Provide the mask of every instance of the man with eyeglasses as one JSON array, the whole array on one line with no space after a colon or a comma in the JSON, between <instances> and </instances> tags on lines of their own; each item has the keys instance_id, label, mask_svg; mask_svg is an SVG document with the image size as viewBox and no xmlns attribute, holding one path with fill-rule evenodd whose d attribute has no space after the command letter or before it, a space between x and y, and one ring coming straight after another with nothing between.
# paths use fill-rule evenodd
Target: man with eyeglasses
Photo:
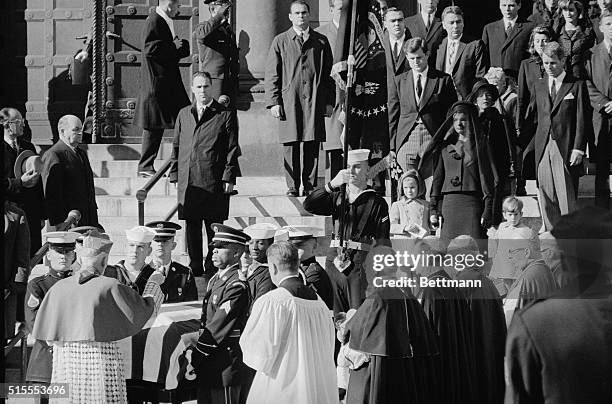
<instances>
[{"instance_id":1,"label":"man with eyeglasses","mask_svg":"<svg viewBox=\"0 0 612 404\"><path fill-rule=\"evenodd\" d=\"M77 210L81 213L80 226L98 226L97 203L96 205L93 173L86 152L78 147L82 140L82 123L78 117L71 115L64 115L58 123L59 140L44 154L42 175L46 210L50 226L56 226L64 221L71 210Z\"/></svg>"},{"instance_id":2,"label":"man with eyeglasses","mask_svg":"<svg viewBox=\"0 0 612 404\"><path fill-rule=\"evenodd\" d=\"M529 228L525 228L516 233L516 237L508 241L508 259L514 267L517 274L517 278L510 287L504 302L504 310L507 325L509 325L515 311L524 307L533 301L547 297L558 288L551 271L542 258L540 254L539 242L533 231Z\"/></svg>"}]
</instances>

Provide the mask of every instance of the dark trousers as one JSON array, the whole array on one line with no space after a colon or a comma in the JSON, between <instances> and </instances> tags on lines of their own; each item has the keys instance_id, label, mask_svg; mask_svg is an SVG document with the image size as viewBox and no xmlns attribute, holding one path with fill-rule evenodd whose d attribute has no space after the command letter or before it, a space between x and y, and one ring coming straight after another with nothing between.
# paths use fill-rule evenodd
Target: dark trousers
<instances>
[{"instance_id":1,"label":"dark trousers","mask_svg":"<svg viewBox=\"0 0 612 404\"><path fill-rule=\"evenodd\" d=\"M207 245L211 243L215 232L211 228L212 223L222 223L224 220L204 219L187 219L185 233L188 253L190 258L190 266L195 276L203 276L207 281L213 276L216 270L212 262L212 249L209 247L205 262L203 258L203 249L202 222L205 225L207 237Z\"/></svg>"},{"instance_id":2,"label":"dark trousers","mask_svg":"<svg viewBox=\"0 0 612 404\"><path fill-rule=\"evenodd\" d=\"M283 144L285 174L287 185L290 190L299 191L300 185L304 185L304 190L311 190L316 187L317 183L318 157L320 143L315 141L307 142L292 142ZM301 153L300 147L303 143L303 152Z\"/></svg>"},{"instance_id":3,"label":"dark trousers","mask_svg":"<svg viewBox=\"0 0 612 404\"><path fill-rule=\"evenodd\" d=\"M342 154L343 151L339 149L334 150L326 150L326 164L325 169L326 167L325 176L326 182L331 181L338 173L343 167L342 166L343 161Z\"/></svg>"},{"instance_id":4,"label":"dark trousers","mask_svg":"<svg viewBox=\"0 0 612 404\"><path fill-rule=\"evenodd\" d=\"M238 404L240 395L241 387L240 385L223 387L212 387L199 385L197 393L197 404Z\"/></svg>"},{"instance_id":5,"label":"dark trousers","mask_svg":"<svg viewBox=\"0 0 612 404\"><path fill-rule=\"evenodd\" d=\"M609 127L608 136L600 136L599 143L596 150L595 189L595 205L606 209L610 209L610 184L609 180L610 170L610 164L612 160L611 140L612 132L612 122L608 122Z\"/></svg>"},{"instance_id":6,"label":"dark trousers","mask_svg":"<svg viewBox=\"0 0 612 404\"><path fill-rule=\"evenodd\" d=\"M142 139L141 156L138 167L138 171L153 172L154 170L154 162L157 156L161 143L164 129L148 130L143 128Z\"/></svg>"}]
</instances>

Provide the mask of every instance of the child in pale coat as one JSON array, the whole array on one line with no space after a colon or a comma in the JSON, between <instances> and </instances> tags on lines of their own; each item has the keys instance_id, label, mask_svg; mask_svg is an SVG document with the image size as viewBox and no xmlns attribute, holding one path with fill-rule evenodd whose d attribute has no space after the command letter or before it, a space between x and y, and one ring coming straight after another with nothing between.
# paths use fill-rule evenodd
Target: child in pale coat
<instances>
[{"instance_id":1,"label":"child in pale coat","mask_svg":"<svg viewBox=\"0 0 612 404\"><path fill-rule=\"evenodd\" d=\"M425 184L417 170L411 169L403 174L398 182L398 200L392 204L389 212L390 222L390 233L396 235L401 235L412 238L422 238L429 234L429 203L424 199L425 189Z\"/></svg>"},{"instance_id":2,"label":"child in pale coat","mask_svg":"<svg viewBox=\"0 0 612 404\"><path fill-rule=\"evenodd\" d=\"M514 281L518 276L514 267L508 258L509 240L515 240L522 235L530 234L534 237L533 232L524 222L522 217L523 204L521 200L513 196L505 198L502 205L504 221L499 225L496 231L493 227L488 231L489 241L489 253L493 252L494 256L493 263L490 274L491 278L502 280L507 290ZM528 229L528 231L523 230Z\"/></svg>"}]
</instances>

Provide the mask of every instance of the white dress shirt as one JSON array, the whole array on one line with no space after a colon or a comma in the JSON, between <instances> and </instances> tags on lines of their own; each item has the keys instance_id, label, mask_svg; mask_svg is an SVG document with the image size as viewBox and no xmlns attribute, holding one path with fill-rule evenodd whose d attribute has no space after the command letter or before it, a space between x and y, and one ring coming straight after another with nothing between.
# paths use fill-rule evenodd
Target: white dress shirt
<instances>
[{"instance_id":1,"label":"white dress shirt","mask_svg":"<svg viewBox=\"0 0 612 404\"><path fill-rule=\"evenodd\" d=\"M206 108L210 107L213 101L212 97L211 99L207 104L203 105L197 104L196 102L196 107L198 116L198 120L201 119Z\"/></svg>"},{"instance_id":2,"label":"white dress shirt","mask_svg":"<svg viewBox=\"0 0 612 404\"><path fill-rule=\"evenodd\" d=\"M454 65L457 57L458 45L462 36L462 34L460 37L456 39L452 39L448 38L447 44L447 48L446 52L447 58L445 67L446 73L451 74L452 72L452 68ZM454 46L454 53L451 60L451 46Z\"/></svg>"},{"instance_id":3,"label":"white dress shirt","mask_svg":"<svg viewBox=\"0 0 612 404\"><path fill-rule=\"evenodd\" d=\"M433 14L429 14L422 12L420 13L424 23L424 24L428 30L434 21L435 12L435 10ZM428 23L428 18L429 20L429 26Z\"/></svg>"},{"instance_id":4,"label":"white dress shirt","mask_svg":"<svg viewBox=\"0 0 612 404\"><path fill-rule=\"evenodd\" d=\"M391 51L393 54L394 58L398 57L397 56L394 52L396 42L397 44L398 54L401 52L404 44L405 38L405 32L400 38L396 39L392 38L389 34L389 38L391 46Z\"/></svg>"},{"instance_id":5,"label":"white dress shirt","mask_svg":"<svg viewBox=\"0 0 612 404\"><path fill-rule=\"evenodd\" d=\"M173 40L177 37L176 36L174 28L173 21L166 13L163 9L158 6L156 8L156 13L164 19L168 25L171 32L171 33Z\"/></svg>"},{"instance_id":6,"label":"white dress shirt","mask_svg":"<svg viewBox=\"0 0 612 404\"><path fill-rule=\"evenodd\" d=\"M517 20L518 20L518 16L511 20L509 20L504 18L503 20L504 24L504 30L508 31L508 24L510 24L510 29L513 29L516 24Z\"/></svg>"},{"instance_id":7,"label":"white dress shirt","mask_svg":"<svg viewBox=\"0 0 612 404\"><path fill-rule=\"evenodd\" d=\"M302 37L304 43L308 40L309 36L310 27L307 27L307 29L303 31L294 26L293 27L293 28L297 35Z\"/></svg>"},{"instance_id":8,"label":"white dress shirt","mask_svg":"<svg viewBox=\"0 0 612 404\"><path fill-rule=\"evenodd\" d=\"M422 91L424 92L427 80L427 75L429 67L428 67L421 73L416 72L416 70L412 70L414 85L415 97L418 105L420 102L421 95L420 97L417 91L417 81L420 74L420 79L422 87Z\"/></svg>"}]
</instances>

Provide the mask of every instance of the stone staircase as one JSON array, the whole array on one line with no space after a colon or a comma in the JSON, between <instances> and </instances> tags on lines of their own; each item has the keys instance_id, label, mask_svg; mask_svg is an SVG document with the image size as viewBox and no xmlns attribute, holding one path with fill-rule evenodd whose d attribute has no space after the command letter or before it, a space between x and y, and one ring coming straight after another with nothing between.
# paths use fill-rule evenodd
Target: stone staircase
<instances>
[{"instance_id":1,"label":"stone staircase","mask_svg":"<svg viewBox=\"0 0 612 404\"><path fill-rule=\"evenodd\" d=\"M137 178L137 164L140 154L140 145L128 144L119 144L107 145L82 145L87 151L95 177L96 197L100 221L114 242L110 262L113 263L123 258L126 248L125 229L138 225L138 213L136 193L149 180ZM331 218L311 215L302 208L302 198L290 198L285 196L286 187L282 172L267 176L249 176L237 178L236 189L240 192L230 200L230 217L225 224L241 228L260 222L271 222L281 226L292 224L307 224L321 229L320 235L319 252L323 256L332 230ZM176 204L176 188L164 177L151 190L145 204L145 222L162 219ZM540 228L541 220L535 192L535 181L528 181L527 186L528 196L521 197L524 204L524 215L530 226L536 230ZM593 203L594 175L588 175L581 178L580 187L580 204ZM176 259L181 262L188 263L183 231L179 231L176 238L178 246L175 250ZM160 167L171 155L171 145L166 141L162 146L155 166ZM270 151L268 158L279 158L277 151ZM247 175L251 170L247 167L243 167L243 173ZM179 221L175 214L173 220Z\"/></svg>"}]
</instances>

